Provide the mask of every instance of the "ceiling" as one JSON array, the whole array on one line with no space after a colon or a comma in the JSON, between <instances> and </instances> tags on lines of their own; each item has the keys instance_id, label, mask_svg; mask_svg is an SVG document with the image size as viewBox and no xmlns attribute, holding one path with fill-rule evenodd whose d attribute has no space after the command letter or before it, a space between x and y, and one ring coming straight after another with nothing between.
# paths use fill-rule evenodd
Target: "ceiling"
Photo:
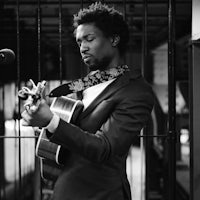
<instances>
[{"instance_id":1,"label":"ceiling","mask_svg":"<svg viewBox=\"0 0 200 200\"><path fill-rule=\"evenodd\" d=\"M45 44L49 47L58 52L60 44L69 48L72 48L74 44L73 40L71 23L73 14L77 12L82 6L84 7L95 1L89 0L21 0L1 0L0 7L0 48L8 47L17 50L17 48L24 46L29 49L36 48L39 50L40 44ZM147 16L146 26L147 36L147 42L148 48L152 49L168 40L168 0L147 0L146 12ZM101 2L116 6L115 7L123 12L129 25L131 34L130 44L129 47L135 49L141 49L143 36L144 12L145 8L144 4L145 0L106 0ZM176 38L179 39L186 35L190 34L191 28L191 0L176 0L176 13L175 17L176 21Z\"/></svg>"}]
</instances>

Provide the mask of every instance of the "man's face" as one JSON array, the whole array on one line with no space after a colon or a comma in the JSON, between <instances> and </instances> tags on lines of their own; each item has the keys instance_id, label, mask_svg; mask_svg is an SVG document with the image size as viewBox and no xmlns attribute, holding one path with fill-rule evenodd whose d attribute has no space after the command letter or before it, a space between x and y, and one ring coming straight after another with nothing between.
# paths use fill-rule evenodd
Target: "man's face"
<instances>
[{"instance_id":1,"label":"man's face","mask_svg":"<svg viewBox=\"0 0 200 200\"><path fill-rule=\"evenodd\" d=\"M89 66L90 70L95 70L99 69L102 70L107 69L113 58L114 52L114 48L112 47L111 38L108 38L104 36L103 32L99 29L94 25L94 24L91 23L87 24L82 24L77 27L76 34L76 39L78 46L79 46L81 55L84 62L87 66Z\"/></svg>"}]
</instances>

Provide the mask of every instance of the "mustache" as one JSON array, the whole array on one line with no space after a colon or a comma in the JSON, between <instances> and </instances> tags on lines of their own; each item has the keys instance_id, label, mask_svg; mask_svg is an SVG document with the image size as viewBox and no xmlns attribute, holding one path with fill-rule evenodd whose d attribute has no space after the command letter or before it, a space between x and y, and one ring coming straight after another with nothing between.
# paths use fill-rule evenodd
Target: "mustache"
<instances>
[{"instance_id":1,"label":"mustache","mask_svg":"<svg viewBox=\"0 0 200 200\"><path fill-rule=\"evenodd\" d=\"M88 57L92 57L92 55L90 54L81 54L82 59L84 59Z\"/></svg>"}]
</instances>

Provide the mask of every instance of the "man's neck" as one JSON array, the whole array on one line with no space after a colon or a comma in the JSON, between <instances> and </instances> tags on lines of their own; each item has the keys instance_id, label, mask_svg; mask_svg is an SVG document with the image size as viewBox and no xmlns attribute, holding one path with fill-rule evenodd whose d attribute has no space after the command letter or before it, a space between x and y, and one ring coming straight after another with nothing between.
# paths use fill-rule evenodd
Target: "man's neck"
<instances>
[{"instance_id":1,"label":"man's neck","mask_svg":"<svg viewBox=\"0 0 200 200\"><path fill-rule=\"evenodd\" d=\"M117 51L116 56L114 56L110 63L106 68L106 70L117 67L118 66L120 66L124 64L124 60L122 58L119 54L119 51L118 53Z\"/></svg>"}]
</instances>

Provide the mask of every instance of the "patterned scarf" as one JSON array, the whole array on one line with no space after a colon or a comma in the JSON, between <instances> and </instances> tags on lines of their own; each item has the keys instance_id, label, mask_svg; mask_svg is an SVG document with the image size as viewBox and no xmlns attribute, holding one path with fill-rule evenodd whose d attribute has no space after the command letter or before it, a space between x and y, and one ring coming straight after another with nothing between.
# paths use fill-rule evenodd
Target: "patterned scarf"
<instances>
[{"instance_id":1,"label":"patterned scarf","mask_svg":"<svg viewBox=\"0 0 200 200\"><path fill-rule=\"evenodd\" d=\"M82 78L74 80L63 85L59 86L50 92L49 97L56 97L63 96L68 94L82 91L88 88L89 87L111 80L120 76L126 72L127 71L129 71L129 69L127 65L123 65L115 68L113 68L103 71L97 71L93 74L90 74L90 73L86 76Z\"/></svg>"}]
</instances>

